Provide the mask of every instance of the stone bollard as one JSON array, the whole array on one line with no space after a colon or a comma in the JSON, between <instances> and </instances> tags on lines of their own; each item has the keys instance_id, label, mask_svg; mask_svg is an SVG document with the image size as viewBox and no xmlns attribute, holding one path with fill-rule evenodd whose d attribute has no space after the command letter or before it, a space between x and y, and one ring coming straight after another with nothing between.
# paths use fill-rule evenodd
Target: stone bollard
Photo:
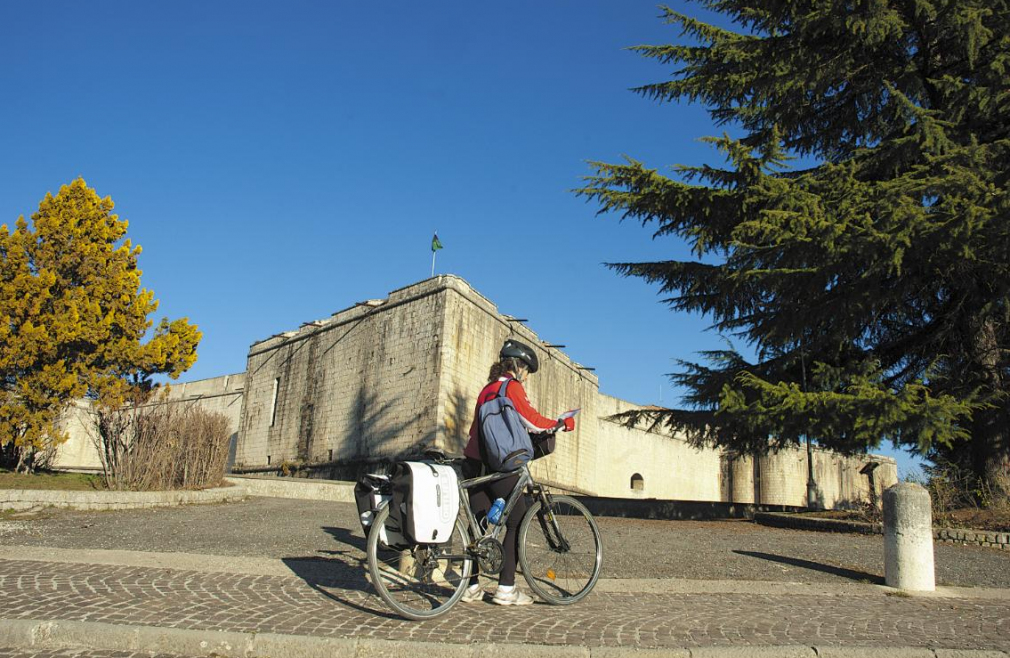
<instances>
[{"instance_id":1,"label":"stone bollard","mask_svg":"<svg viewBox=\"0 0 1010 658\"><path fill-rule=\"evenodd\" d=\"M903 482L886 489L883 494L885 581L887 586L910 591L935 591L935 584L931 505L929 494L921 485Z\"/></svg>"}]
</instances>

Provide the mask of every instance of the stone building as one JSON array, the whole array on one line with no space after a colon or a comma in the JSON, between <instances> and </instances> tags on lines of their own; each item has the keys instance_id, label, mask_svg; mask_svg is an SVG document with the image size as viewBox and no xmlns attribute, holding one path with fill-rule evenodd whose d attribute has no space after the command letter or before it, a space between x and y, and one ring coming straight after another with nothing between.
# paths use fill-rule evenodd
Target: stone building
<instances>
[{"instance_id":1,"label":"stone building","mask_svg":"<svg viewBox=\"0 0 1010 658\"><path fill-rule=\"evenodd\" d=\"M803 506L806 501L807 451L786 450L756 458L736 456L720 450L693 448L678 436L625 426L609 417L637 406L601 393L596 375L541 339L523 322L499 313L495 305L456 276L442 275L393 291L386 299L364 301L333 315L251 345L245 373L172 387L172 400L221 408L228 412L236 434L233 469L237 472L268 472L295 465L318 476L350 478L371 464L421 452L429 447L460 454L465 443L477 395L504 339L513 337L535 347L542 367L526 386L532 403L547 416L580 407L576 431L559 435L555 454L534 463L534 474L542 481L570 491L596 496ZM878 456L849 457L814 448L813 467L822 505L836 507L867 501L898 479L894 460ZM73 441L60 454L61 465L87 460Z\"/></svg>"}]
</instances>

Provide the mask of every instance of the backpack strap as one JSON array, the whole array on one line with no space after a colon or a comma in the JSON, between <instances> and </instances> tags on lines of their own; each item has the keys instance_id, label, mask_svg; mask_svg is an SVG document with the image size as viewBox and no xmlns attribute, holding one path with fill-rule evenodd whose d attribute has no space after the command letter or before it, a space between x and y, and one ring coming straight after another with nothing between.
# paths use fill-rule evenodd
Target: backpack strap
<instances>
[{"instance_id":1,"label":"backpack strap","mask_svg":"<svg viewBox=\"0 0 1010 658\"><path fill-rule=\"evenodd\" d=\"M506 378L506 379L499 388L498 393L496 397L506 397L506 392L508 384L514 379L512 378Z\"/></svg>"}]
</instances>

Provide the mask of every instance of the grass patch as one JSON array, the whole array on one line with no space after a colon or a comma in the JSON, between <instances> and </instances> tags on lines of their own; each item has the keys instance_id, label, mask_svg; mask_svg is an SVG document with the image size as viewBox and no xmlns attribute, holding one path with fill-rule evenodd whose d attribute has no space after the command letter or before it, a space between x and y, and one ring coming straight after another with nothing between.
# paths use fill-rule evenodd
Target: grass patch
<instances>
[{"instance_id":1,"label":"grass patch","mask_svg":"<svg viewBox=\"0 0 1010 658\"><path fill-rule=\"evenodd\" d=\"M41 490L63 490L86 491L103 490L104 486L101 476L93 474L61 472L41 472L29 475L16 473L5 469L0 469L0 489Z\"/></svg>"}]
</instances>

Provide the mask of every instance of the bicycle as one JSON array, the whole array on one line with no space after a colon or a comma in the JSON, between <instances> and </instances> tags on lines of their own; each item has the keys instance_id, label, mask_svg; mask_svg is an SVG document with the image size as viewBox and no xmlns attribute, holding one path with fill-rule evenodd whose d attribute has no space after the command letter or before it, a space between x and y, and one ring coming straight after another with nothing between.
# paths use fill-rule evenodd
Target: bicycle
<instances>
[{"instance_id":1,"label":"bicycle","mask_svg":"<svg viewBox=\"0 0 1010 658\"><path fill-rule=\"evenodd\" d=\"M448 612L459 600L468 585L475 563L483 575L495 575L501 571L503 558L502 536L506 530L505 522L520 496L529 495L533 500L519 526L518 567L532 591L549 604L568 605L583 599L595 586L602 566L603 550L600 532L593 517L583 504L569 496L552 494L534 480L527 464L516 471L491 474L458 482L461 512L449 541L443 544L414 544L406 548L386 546L381 537L389 515L389 505L385 504L377 511L368 533L367 560L372 583L382 600L396 613L413 620L432 619ZM483 528L469 505L468 489L516 475L520 476L508 498L500 522ZM457 466L464 460L433 456L429 461Z\"/></svg>"}]
</instances>

